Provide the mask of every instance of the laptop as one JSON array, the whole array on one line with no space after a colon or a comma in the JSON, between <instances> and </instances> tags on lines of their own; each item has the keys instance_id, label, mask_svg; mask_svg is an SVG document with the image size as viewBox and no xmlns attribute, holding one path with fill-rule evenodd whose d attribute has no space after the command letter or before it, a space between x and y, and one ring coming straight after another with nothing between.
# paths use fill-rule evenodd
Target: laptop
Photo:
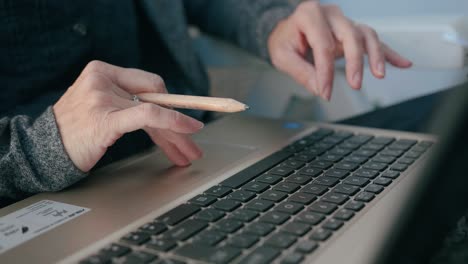
<instances>
[{"instance_id":1,"label":"laptop","mask_svg":"<svg viewBox=\"0 0 468 264\"><path fill-rule=\"evenodd\" d=\"M468 84L463 84L441 109L435 119L438 136L333 124L277 120L240 115L232 115L209 124L195 139L204 150L205 156L187 168L174 167L158 149L129 158L96 171L86 179L61 192L37 194L0 210L0 263L360 263L426 263L444 236L466 209L468 200L466 166L463 162L467 160L466 137L468 130Z\"/></svg>"}]
</instances>

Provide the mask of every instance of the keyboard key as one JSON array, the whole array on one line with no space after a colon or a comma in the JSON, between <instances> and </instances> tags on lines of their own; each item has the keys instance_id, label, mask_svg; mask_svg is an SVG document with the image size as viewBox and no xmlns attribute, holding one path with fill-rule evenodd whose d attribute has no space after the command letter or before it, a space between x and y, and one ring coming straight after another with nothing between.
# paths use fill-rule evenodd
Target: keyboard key
<instances>
[{"instance_id":1,"label":"keyboard key","mask_svg":"<svg viewBox=\"0 0 468 264\"><path fill-rule=\"evenodd\" d=\"M346 148L342 148L336 147L328 152L331 154L338 155L342 157L347 155L351 153L352 151Z\"/></svg>"},{"instance_id":2,"label":"keyboard key","mask_svg":"<svg viewBox=\"0 0 468 264\"><path fill-rule=\"evenodd\" d=\"M400 158L398 161L398 163L404 164L407 165L412 165L410 164L414 163L415 159L403 157L404 158Z\"/></svg>"},{"instance_id":3,"label":"keyboard key","mask_svg":"<svg viewBox=\"0 0 468 264\"><path fill-rule=\"evenodd\" d=\"M290 247L297 239L297 237L293 235L283 232L279 232L275 234L274 234L268 239L265 241L265 245L268 245L276 248L280 248L284 249Z\"/></svg>"},{"instance_id":4,"label":"keyboard key","mask_svg":"<svg viewBox=\"0 0 468 264\"><path fill-rule=\"evenodd\" d=\"M243 223L237 220L228 218L229 219L223 219L218 222L215 224L215 228L219 231L227 233L232 233L236 231L242 227L243 225Z\"/></svg>"},{"instance_id":5,"label":"keyboard key","mask_svg":"<svg viewBox=\"0 0 468 264\"><path fill-rule=\"evenodd\" d=\"M268 174L263 174L257 178L256 177L256 181L272 185L277 183L278 182L282 180L282 177L276 175Z\"/></svg>"},{"instance_id":6,"label":"keyboard key","mask_svg":"<svg viewBox=\"0 0 468 264\"><path fill-rule=\"evenodd\" d=\"M312 225L316 225L325 219L325 216L321 214L309 211L304 211L297 215L296 220L298 221Z\"/></svg>"},{"instance_id":7,"label":"keyboard key","mask_svg":"<svg viewBox=\"0 0 468 264\"><path fill-rule=\"evenodd\" d=\"M378 194L383 191L384 187L383 187L379 185L373 184L371 184L367 186L364 190L365 191L373 193Z\"/></svg>"},{"instance_id":8,"label":"keyboard key","mask_svg":"<svg viewBox=\"0 0 468 264\"><path fill-rule=\"evenodd\" d=\"M282 200L287 197L287 194L283 192L271 190L269 190L265 192L260 196L261 199L270 200L268 201L278 202Z\"/></svg>"},{"instance_id":9,"label":"keyboard key","mask_svg":"<svg viewBox=\"0 0 468 264\"><path fill-rule=\"evenodd\" d=\"M195 217L197 219L206 221L210 222L214 222L223 217L225 214L224 212L216 209L210 208L208 208L196 214Z\"/></svg>"},{"instance_id":10,"label":"keyboard key","mask_svg":"<svg viewBox=\"0 0 468 264\"><path fill-rule=\"evenodd\" d=\"M396 159L395 157L389 156L384 156L379 155L375 156L372 160L374 162L382 163L386 164L390 164L394 162Z\"/></svg>"},{"instance_id":11,"label":"keyboard key","mask_svg":"<svg viewBox=\"0 0 468 264\"><path fill-rule=\"evenodd\" d=\"M348 200L348 195L342 194L340 193L330 192L326 194L321 198L321 201L332 203L340 205L344 203L344 202Z\"/></svg>"},{"instance_id":12,"label":"keyboard key","mask_svg":"<svg viewBox=\"0 0 468 264\"><path fill-rule=\"evenodd\" d=\"M241 250L236 248L230 247L213 247L200 244L187 244L177 249L175 253L182 256L199 261L202 261L212 263L228 263L236 257L241 254Z\"/></svg>"},{"instance_id":13,"label":"keyboard key","mask_svg":"<svg viewBox=\"0 0 468 264\"><path fill-rule=\"evenodd\" d=\"M349 196L355 194L360 190L359 187L351 185L345 184L342 184L338 185L332 190L337 193L341 193Z\"/></svg>"},{"instance_id":14,"label":"keyboard key","mask_svg":"<svg viewBox=\"0 0 468 264\"><path fill-rule=\"evenodd\" d=\"M131 252L131 249L128 247L117 244L114 243L109 246L106 247L99 252L99 255L104 256L104 258L106 258L110 260L111 258L120 257L125 255Z\"/></svg>"},{"instance_id":15,"label":"keyboard key","mask_svg":"<svg viewBox=\"0 0 468 264\"><path fill-rule=\"evenodd\" d=\"M221 183L222 186L233 188L238 188L256 177L274 166L290 157L292 154L285 151L279 151L275 153L258 162L253 165L234 175Z\"/></svg>"},{"instance_id":16,"label":"keyboard key","mask_svg":"<svg viewBox=\"0 0 468 264\"><path fill-rule=\"evenodd\" d=\"M373 156L378 152L374 150L364 149L359 149L353 152L353 154L357 156L361 156L364 157L369 158Z\"/></svg>"},{"instance_id":17,"label":"keyboard key","mask_svg":"<svg viewBox=\"0 0 468 264\"><path fill-rule=\"evenodd\" d=\"M249 222L256 218L259 214L258 212L246 209L237 209L239 210L235 210L231 215L234 219L244 222Z\"/></svg>"},{"instance_id":18,"label":"keyboard key","mask_svg":"<svg viewBox=\"0 0 468 264\"><path fill-rule=\"evenodd\" d=\"M320 176L314 180L313 183L316 184L325 186L329 187L333 187L335 185L339 182L339 179L334 177L322 176Z\"/></svg>"},{"instance_id":19,"label":"keyboard key","mask_svg":"<svg viewBox=\"0 0 468 264\"><path fill-rule=\"evenodd\" d=\"M178 225L164 234L163 237L169 240L180 241L186 240L187 239L191 237L208 226L208 223L204 221L190 219Z\"/></svg>"},{"instance_id":20,"label":"keyboard key","mask_svg":"<svg viewBox=\"0 0 468 264\"><path fill-rule=\"evenodd\" d=\"M377 177L379 178L374 179L373 183L376 184L384 186L387 186L393 181L389 178L381 177Z\"/></svg>"},{"instance_id":21,"label":"keyboard key","mask_svg":"<svg viewBox=\"0 0 468 264\"><path fill-rule=\"evenodd\" d=\"M357 201L351 200L353 201L349 201L345 206L345 208L351 210L355 211L359 211L364 207L364 203Z\"/></svg>"},{"instance_id":22,"label":"keyboard key","mask_svg":"<svg viewBox=\"0 0 468 264\"><path fill-rule=\"evenodd\" d=\"M333 165L333 163L331 162L319 160L314 160L316 161L313 161L307 166L312 167L318 168L324 170L322 169L327 169Z\"/></svg>"},{"instance_id":23,"label":"keyboard key","mask_svg":"<svg viewBox=\"0 0 468 264\"><path fill-rule=\"evenodd\" d=\"M269 185L263 183L257 182L250 182L243 186L243 189L257 193L260 193L268 189L269 187Z\"/></svg>"},{"instance_id":24,"label":"keyboard key","mask_svg":"<svg viewBox=\"0 0 468 264\"><path fill-rule=\"evenodd\" d=\"M265 236L275 229L275 225L267 223L261 222L254 222L245 228L245 232L253 234L259 236Z\"/></svg>"},{"instance_id":25,"label":"keyboard key","mask_svg":"<svg viewBox=\"0 0 468 264\"><path fill-rule=\"evenodd\" d=\"M343 227L343 221L337 219L331 218L322 224L322 227L326 229L329 229L334 231L339 229L342 225Z\"/></svg>"},{"instance_id":26,"label":"keyboard key","mask_svg":"<svg viewBox=\"0 0 468 264\"><path fill-rule=\"evenodd\" d=\"M256 194L255 193L243 190L237 190L230 194L225 198L230 199L231 199L239 201L244 203L250 200L256 196Z\"/></svg>"},{"instance_id":27,"label":"keyboard key","mask_svg":"<svg viewBox=\"0 0 468 264\"><path fill-rule=\"evenodd\" d=\"M393 179L395 179L401 174L397 171L388 170L382 173L382 177L390 178Z\"/></svg>"},{"instance_id":28,"label":"keyboard key","mask_svg":"<svg viewBox=\"0 0 468 264\"><path fill-rule=\"evenodd\" d=\"M350 142L348 141L344 141L344 142L338 145L338 147L346 149L351 150L351 151L359 148L361 144L357 143Z\"/></svg>"},{"instance_id":29,"label":"keyboard key","mask_svg":"<svg viewBox=\"0 0 468 264\"><path fill-rule=\"evenodd\" d=\"M427 141L423 141L419 143L418 146L421 146L427 148L431 147L433 144L433 142Z\"/></svg>"},{"instance_id":30,"label":"keyboard key","mask_svg":"<svg viewBox=\"0 0 468 264\"><path fill-rule=\"evenodd\" d=\"M257 198L249 202L245 207L252 210L263 212L267 210L273 206L274 204L273 202Z\"/></svg>"},{"instance_id":31,"label":"keyboard key","mask_svg":"<svg viewBox=\"0 0 468 264\"><path fill-rule=\"evenodd\" d=\"M354 185L359 187L363 187L365 186L370 182L369 179L363 177L349 176L351 177L347 177L343 182L343 183L351 185Z\"/></svg>"},{"instance_id":32,"label":"keyboard key","mask_svg":"<svg viewBox=\"0 0 468 264\"><path fill-rule=\"evenodd\" d=\"M318 241L324 241L330 237L332 233L332 232L326 229L322 228L318 228L318 229L313 230L311 234L310 239Z\"/></svg>"},{"instance_id":33,"label":"keyboard key","mask_svg":"<svg viewBox=\"0 0 468 264\"><path fill-rule=\"evenodd\" d=\"M361 164L367 161L370 158L354 155L350 155L346 157L345 156L344 161L355 163L358 164Z\"/></svg>"},{"instance_id":34,"label":"keyboard key","mask_svg":"<svg viewBox=\"0 0 468 264\"><path fill-rule=\"evenodd\" d=\"M292 174L294 175L291 175L286 178L286 182L294 183L296 184L303 185L311 181L312 179L310 176L297 174Z\"/></svg>"},{"instance_id":35,"label":"keyboard key","mask_svg":"<svg viewBox=\"0 0 468 264\"><path fill-rule=\"evenodd\" d=\"M197 195L197 196L189 200L190 203L195 204L200 206L205 207L213 203L217 200L215 197L207 195Z\"/></svg>"},{"instance_id":36,"label":"keyboard key","mask_svg":"<svg viewBox=\"0 0 468 264\"><path fill-rule=\"evenodd\" d=\"M300 211L304 208L302 204L291 202L283 202L274 208L277 210L284 213L291 215L295 214Z\"/></svg>"},{"instance_id":37,"label":"keyboard key","mask_svg":"<svg viewBox=\"0 0 468 264\"><path fill-rule=\"evenodd\" d=\"M282 259L280 263L283 264L294 264L301 263L304 258L305 257L301 254L297 252L294 252L287 255Z\"/></svg>"},{"instance_id":38,"label":"keyboard key","mask_svg":"<svg viewBox=\"0 0 468 264\"><path fill-rule=\"evenodd\" d=\"M127 243L134 245L140 245L144 243L150 239L151 234L144 232L133 232L124 236L121 240Z\"/></svg>"},{"instance_id":39,"label":"keyboard key","mask_svg":"<svg viewBox=\"0 0 468 264\"><path fill-rule=\"evenodd\" d=\"M334 204L325 202L317 201L319 202L314 202L310 207L309 205L309 210L316 212L325 214L329 214L336 210L337 208L338 207Z\"/></svg>"},{"instance_id":40,"label":"keyboard key","mask_svg":"<svg viewBox=\"0 0 468 264\"><path fill-rule=\"evenodd\" d=\"M276 167L271 170L268 172L269 174L278 175L284 177L294 172L294 168L287 167L283 166L279 167Z\"/></svg>"},{"instance_id":41,"label":"keyboard key","mask_svg":"<svg viewBox=\"0 0 468 264\"><path fill-rule=\"evenodd\" d=\"M313 183L312 183L303 187L301 190L303 192L309 193L317 195L321 195L327 191L328 191L328 188L326 186L320 185Z\"/></svg>"},{"instance_id":42,"label":"keyboard key","mask_svg":"<svg viewBox=\"0 0 468 264\"><path fill-rule=\"evenodd\" d=\"M316 200L316 196L311 194L309 194L302 192L297 192L289 197L288 201L293 202L294 202L306 205L311 203L312 201Z\"/></svg>"},{"instance_id":43,"label":"keyboard key","mask_svg":"<svg viewBox=\"0 0 468 264\"><path fill-rule=\"evenodd\" d=\"M299 189L300 187L300 185L292 183L284 182L280 182L282 183L278 183L273 189L277 191L280 191L288 193L292 193Z\"/></svg>"},{"instance_id":44,"label":"keyboard key","mask_svg":"<svg viewBox=\"0 0 468 264\"><path fill-rule=\"evenodd\" d=\"M410 145L400 144L397 142L395 142L386 147L392 150L400 150L404 151L408 150L411 146Z\"/></svg>"},{"instance_id":45,"label":"keyboard key","mask_svg":"<svg viewBox=\"0 0 468 264\"><path fill-rule=\"evenodd\" d=\"M340 209L335 213L333 217L340 220L346 221L350 219L354 216L354 212L352 210L344 209Z\"/></svg>"},{"instance_id":46,"label":"keyboard key","mask_svg":"<svg viewBox=\"0 0 468 264\"><path fill-rule=\"evenodd\" d=\"M186 264L185 262L171 258L164 258L166 259L161 259L154 264Z\"/></svg>"},{"instance_id":47,"label":"keyboard key","mask_svg":"<svg viewBox=\"0 0 468 264\"><path fill-rule=\"evenodd\" d=\"M385 145L387 145L394 141L396 139L389 137L377 137L373 139L368 143L376 144Z\"/></svg>"},{"instance_id":48,"label":"keyboard key","mask_svg":"<svg viewBox=\"0 0 468 264\"><path fill-rule=\"evenodd\" d=\"M253 263L258 264L268 264L277 257L280 253L279 249L276 249L272 247L266 246L260 246L253 251L240 261L239 263L244 264L249 264Z\"/></svg>"},{"instance_id":49,"label":"keyboard key","mask_svg":"<svg viewBox=\"0 0 468 264\"><path fill-rule=\"evenodd\" d=\"M325 172L325 176L340 178L340 179L346 177L349 173L348 171L344 170L335 169L331 169Z\"/></svg>"},{"instance_id":50,"label":"keyboard key","mask_svg":"<svg viewBox=\"0 0 468 264\"><path fill-rule=\"evenodd\" d=\"M405 145L409 145L411 146L419 142L416 140L405 139L401 139L397 141L399 145L400 144Z\"/></svg>"},{"instance_id":51,"label":"keyboard key","mask_svg":"<svg viewBox=\"0 0 468 264\"><path fill-rule=\"evenodd\" d=\"M306 175L311 177L315 177L319 175L323 172L322 169L311 167L304 167L298 171L298 174L301 174Z\"/></svg>"},{"instance_id":52,"label":"keyboard key","mask_svg":"<svg viewBox=\"0 0 468 264\"><path fill-rule=\"evenodd\" d=\"M375 196L375 194L368 192L364 192L366 191L362 192L357 195L356 194L355 200L357 201L368 202L372 200Z\"/></svg>"},{"instance_id":53,"label":"keyboard key","mask_svg":"<svg viewBox=\"0 0 468 264\"><path fill-rule=\"evenodd\" d=\"M383 163L373 162L372 161L365 163L363 166L363 168L371 170L380 171L382 171L386 169L387 165Z\"/></svg>"},{"instance_id":54,"label":"keyboard key","mask_svg":"<svg viewBox=\"0 0 468 264\"><path fill-rule=\"evenodd\" d=\"M383 145L377 144L368 143L364 144L361 148L367 150L379 151L383 149L384 147Z\"/></svg>"},{"instance_id":55,"label":"keyboard key","mask_svg":"<svg viewBox=\"0 0 468 264\"><path fill-rule=\"evenodd\" d=\"M130 254L124 257L123 261L120 263L127 264L133 264L148 263L156 259L157 257L158 256L142 251L135 251Z\"/></svg>"},{"instance_id":56,"label":"keyboard key","mask_svg":"<svg viewBox=\"0 0 468 264\"><path fill-rule=\"evenodd\" d=\"M261 217L260 216L259 221L263 222L268 223L279 225L283 223L289 219L290 217L290 215L283 213L274 211L270 211L266 213Z\"/></svg>"},{"instance_id":57,"label":"keyboard key","mask_svg":"<svg viewBox=\"0 0 468 264\"><path fill-rule=\"evenodd\" d=\"M394 150L386 149L382 151L381 150L380 155L387 156L397 157L401 156L404 152L400 150Z\"/></svg>"},{"instance_id":58,"label":"keyboard key","mask_svg":"<svg viewBox=\"0 0 468 264\"><path fill-rule=\"evenodd\" d=\"M240 248L244 249L249 248L256 243L259 239L257 236L246 234L239 234L230 238L226 245L228 245L232 247Z\"/></svg>"},{"instance_id":59,"label":"keyboard key","mask_svg":"<svg viewBox=\"0 0 468 264\"><path fill-rule=\"evenodd\" d=\"M393 164L390 168L390 170L401 172L405 171L408 167L407 165L398 163L397 164Z\"/></svg>"},{"instance_id":60,"label":"keyboard key","mask_svg":"<svg viewBox=\"0 0 468 264\"><path fill-rule=\"evenodd\" d=\"M305 162L299 160L295 160L293 155L293 157L279 164L279 166L283 166L291 168L295 170L296 170L304 166L305 164Z\"/></svg>"},{"instance_id":61,"label":"keyboard key","mask_svg":"<svg viewBox=\"0 0 468 264\"><path fill-rule=\"evenodd\" d=\"M308 232L311 228L309 225L302 223L301 223L297 221L293 221L285 225L281 230L288 233L298 236L301 236Z\"/></svg>"},{"instance_id":62,"label":"keyboard key","mask_svg":"<svg viewBox=\"0 0 468 264\"><path fill-rule=\"evenodd\" d=\"M111 263L111 261L108 257L97 254L92 256L91 256L79 262L81 264L107 264Z\"/></svg>"},{"instance_id":63,"label":"keyboard key","mask_svg":"<svg viewBox=\"0 0 468 264\"><path fill-rule=\"evenodd\" d=\"M153 249L159 251L166 252L173 248L177 245L175 241L173 240L169 240L165 238L157 238L149 241L145 246L151 249Z\"/></svg>"},{"instance_id":64,"label":"keyboard key","mask_svg":"<svg viewBox=\"0 0 468 264\"><path fill-rule=\"evenodd\" d=\"M356 135L352 137L347 141L360 144L363 144L367 142L373 138L373 136L369 135L362 134L360 135Z\"/></svg>"},{"instance_id":65,"label":"keyboard key","mask_svg":"<svg viewBox=\"0 0 468 264\"><path fill-rule=\"evenodd\" d=\"M166 230L167 230L167 227L161 223L149 223L140 227L140 230L144 232L150 233L152 235L156 235L161 233Z\"/></svg>"},{"instance_id":66,"label":"keyboard key","mask_svg":"<svg viewBox=\"0 0 468 264\"><path fill-rule=\"evenodd\" d=\"M193 238L193 243L197 243L206 244L212 246L216 245L227 237L225 233L219 231L213 230L205 230L200 233Z\"/></svg>"},{"instance_id":67,"label":"keyboard key","mask_svg":"<svg viewBox=\"0 0 468 264\"><path fill-rule=\"evenodd\" d=\"M297 154L293 157L296 161L297 160L305 162L309 162L313 160L316 156L315 154L308 153L307 151L303 151Z\"/></svg>"},{"instance_id":68,"label":"keyboard key","mask_svg":"<svg viewBox=\"0 0 468 264\"><path fill-rule=\"evenodd\" d=\"M304 240L299 242L298 241L297 247L296 245L295 251L303 253L310 253L316 249L317 247L318 249L318 243L314 241L308 240Z\"/></svg>"},{"instance_id":69,"label":"keyboard key","mask_svg":"<svg viewBox=\"0 0 468 264\"><path fill-rule=\"evenodd\" d=\"M321 155L323 156L318 157L318 161L319 160L323 161L336 162L342 159L342 156L340 155L326 153L326 154Z\"/></svg>"},{"instance_id":70,"label":"keyboard key","mask_svg":"<svg viewBox=\"0 0 468 264\"><path fill-rule=\"evenodd\" d=\"M174 225L189 217L200 210L201 209L197 206L189 204L181 204L168 212L164 214L156 219L157 220L161 221L169 225Z\"/></svg>"},{"instance_id":71,"label":"keyboard key","mask_svg":"<svg viewBox=\"0 0 468 264\"><path fill-rule=\"evenodd\" d=\"M379 171L368 169L358 169L353 175L355 176L369 178L373 179L379 175Z\"/></svg>"},{"instance_id":72,"label":"keyboard key","mask_svg":"<svg viewBox=\"0 0 468 264\"><path fill-rule=\"evenodd\" d=\"M226 199L222 199L213 204L213 206L214 208L229 212L230 212L237 208L241 205L241 202L234 200Z\"/></svg>"},{"instance_id":73,"label":"keyboard key","mask_svg":"<svg viewBox=\"0 0 468 264\"><path fill-rule=\"evenodd\" d=\"M333 166L335 167L333 168L349 171L353 171L359 167L359 165L360 164L351 162L345 161L341 161Z\"/></svg>"},{"instance_id":74,"label":"keyboard key","mask_svg":"<svg viewBox=\"0 0 468 264\"><path fill-rule=\"evenodd\" d=\"M205 192L206 194L214 196L218 198L224 197L226 195L231 192L231 189L227 187L219 186L214 186L212 187L206 191Z\"/></svg>"}]
</instances>

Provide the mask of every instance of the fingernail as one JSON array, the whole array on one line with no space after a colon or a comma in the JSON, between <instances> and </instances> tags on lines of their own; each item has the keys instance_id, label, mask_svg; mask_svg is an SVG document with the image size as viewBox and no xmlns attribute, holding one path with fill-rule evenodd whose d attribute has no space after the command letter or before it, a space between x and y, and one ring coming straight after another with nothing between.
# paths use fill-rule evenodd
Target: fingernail
<instances>
[{"instance_id":1,"label":"fingernail","mask_svg":"<svg viewBox=\"0 0 468 264\"><path fill-rule=\"evenodd\" d=\"M190 125L195 129L199 130L203 128L204 127L204 123L201 122L195 119L190 119Z\"/></svg>"},{"instance_id":2,"label":"fingernail","mask_svg":"<svg viewBox=\"0 0 468 264\"><path fill-rule=\"evenodd\" d=\"M358 72L356 72L353 76L352 80L354 84L357 88L360 88L361 78L361 74L358 70Z\"/></svg>"},{"instance_id":3,"label":"fingernail","mask_svg":"<svg viewBox=\"0 0 468 264\"><path fill-rule=\"evenodd\" d=\"M324 100L329 101L330 99L330 94L331 88L328 84L322 91L321 95Z\"/></svg>"},{"instance_id":4,"label":"fingernail","mask_svg":"<svg viewBox=\"0 0 468 264\"><path fill-rule=\"evenodd\" d=\"M383 63L381 62L377 64L377 73L382 77L386 76L385 75L385 67Z\"/></svg>"}]
</instances>

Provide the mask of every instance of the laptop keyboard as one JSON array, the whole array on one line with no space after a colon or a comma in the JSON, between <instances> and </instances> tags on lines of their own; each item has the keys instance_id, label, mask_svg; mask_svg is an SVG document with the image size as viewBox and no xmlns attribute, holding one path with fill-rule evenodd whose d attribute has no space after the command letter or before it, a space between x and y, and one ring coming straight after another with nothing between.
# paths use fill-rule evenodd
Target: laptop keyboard
<instances>
[{"instance_id":1,"label":"laptop keyboard","mask_svg":"<svg viewBox=\"0 0 468 264\"><path fill-rule=\"evenodd\" d=\"M241 263L299 263L304 260L306 254L311 254L326 243L334 233L346 227L348 221L354 218L369 203L415 162L433 143L426 141L380 137L322 128L310 134L238 173L164 214L82 261L82 263L184 263L191 261L214 263L236 262Z\"/></svg>"}]
</instances>

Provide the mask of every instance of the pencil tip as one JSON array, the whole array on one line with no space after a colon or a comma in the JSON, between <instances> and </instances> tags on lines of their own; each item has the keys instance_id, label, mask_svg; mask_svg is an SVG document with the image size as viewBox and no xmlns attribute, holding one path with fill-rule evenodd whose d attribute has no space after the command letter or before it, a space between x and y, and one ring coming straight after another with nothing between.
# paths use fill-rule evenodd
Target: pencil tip
<instances>
[{"instance_id":1,"label":"pencil tip","mask_svg":"<svg viewBox=\"0 0 468 264\"><path fill-rule=\"evenodd\" d=\"M245 105L245 110L249 110L251 108L247 105Z\"/></svg>"}]
</instances>

